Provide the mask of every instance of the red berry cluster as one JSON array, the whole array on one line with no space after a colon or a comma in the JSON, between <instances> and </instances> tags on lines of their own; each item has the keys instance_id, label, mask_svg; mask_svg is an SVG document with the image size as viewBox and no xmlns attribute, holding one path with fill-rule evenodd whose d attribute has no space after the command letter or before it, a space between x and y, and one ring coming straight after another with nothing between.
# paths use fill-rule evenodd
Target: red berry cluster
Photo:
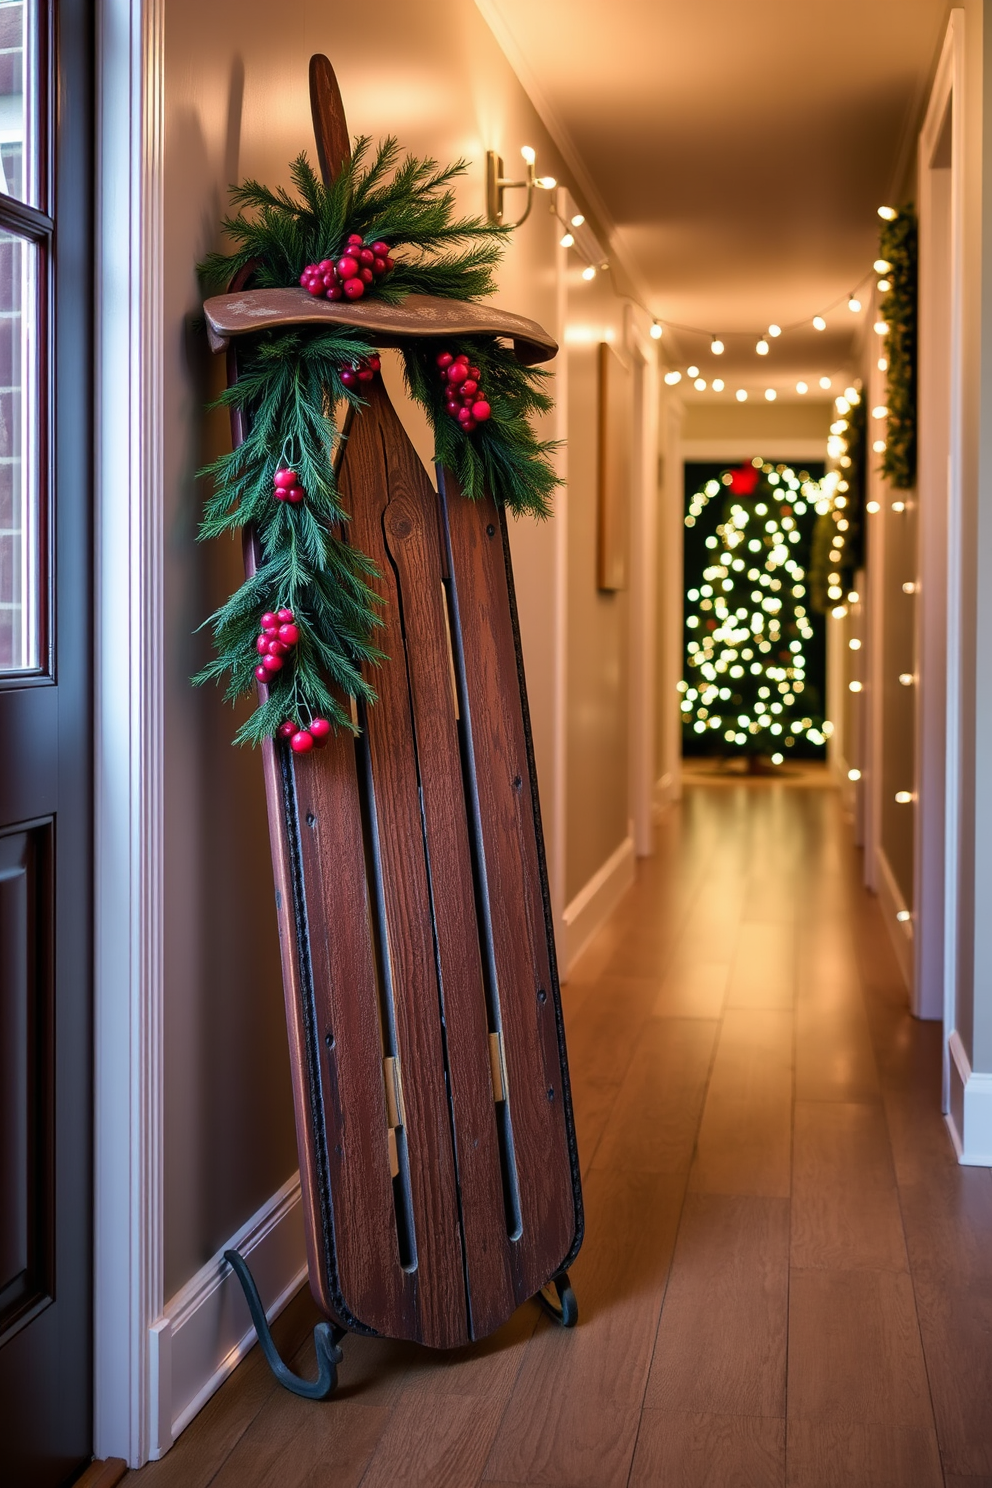
<instances>
[{"instance_id":1,"label":"red berry cluster","mask_svg":"<svg viewBox=\"0 0 992 1488\"><path fill-rule=\"evenodd\" d=\"M288 740L291 749L297 753L306 753L315 748L323 748L327 741L331 727L330 723L322 717L317 717L306 727L301 727L296 721L287 720L279 726L278 735L282 740Z\"/></svg>"},{"instance_id":2,"label":"red berry cluster","mask_svg":"<svg viewBox=\"0 0 992 1488\"><path fill-rule=\"evenodd\" d=\"M299 282L311 295L337 301L343 298L354 300L361 299L370 285L393 269L394 263L387 244L380 240L366 246L360 234L354 233L348 237L343 255L335 262L328 259L305 267Z\"/></svg>"},{"instance_id":3,"label":"red berry cluster","mask_svg":"<svg viewBox=\"0 0 992 1488\"><path fill-rule=\"evenodd\" d=\"M299 630L295 622L292 610L281 609L277 612L267 612L261 616L261 631L256 642L256 649L261 659L254 671L259 682L267 683L283 668L286 657L299 640Z\"/></svg>"},{"instance_id":4,"label":"red berry cluster","mask_svg":"<svg viewBox=\"0 0 992 1488\"><path fill-rule=\"evenodd\" d=\"M290 468L281 468L276 471L273 479L275 500L298 504L304 500L306 492L300 484L298 474Z\"/></svg>"},{"instance_id":5,"label":"red berry cluster","mask_svg":"<svg viewBox=\"0 0 992 1488\"><path fill-rule=\"evenodd\" d=\"M436 362L445 391L447 411L451 417L455 418L465 432L470 432L480 423L490 419L491 409L480 383L480 368L470 365L468 356L463 354L456 356L446 351L436 356Z\"/></svg>"},{"instance_id":6,"label":"red berry cluster","mask_svg":"<svg viewBox=\"0 0 992 1488\"><path fill-rule=\"evenodd\" d=\"M345 387L352 388L372 381L381 368L381 361L378 355L373 355L342 369L340 376Z\"/></svg>"}]
</instances>

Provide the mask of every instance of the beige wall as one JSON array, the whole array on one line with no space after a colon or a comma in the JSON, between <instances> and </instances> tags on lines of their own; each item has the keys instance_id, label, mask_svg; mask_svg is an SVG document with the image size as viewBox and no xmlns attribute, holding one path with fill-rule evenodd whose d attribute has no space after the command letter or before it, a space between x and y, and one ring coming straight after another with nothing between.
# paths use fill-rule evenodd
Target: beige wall
<instances>
[{"instance_id":1,"label":"beige wall","mask_svg":"<svg viewBox=\"0 0 992 1488\"><path fill-rule=\"evenodd\" d=\"M192 473L228 439L223 418L202 413L222 374L193 325L200 303L194 264L217 240L228 182L251 174L271 184L288 183L288 162L312 141L306 80L310 53L325 50L338 71L352 133L397 134L405 147L446 160L464 154L473 164L458 190L463 211L482 212L485 149L496 148L512 166L525 142L537 147L540 170L567 176L541 123L473 4L431 7L384 0L369 21L345 27L332 11L298 3L171 0L166 9L165 485L167 674L166 679L166 877L165 1258L167 1295L179 1287L296 1167L261 775L258 757L228 747L236 722L215 691L193 692L186 678L205 656L206 641L192 630L239 581L238 545L193 543L199 498ZM568 611L576 627L568 676L579 688L569 727L589 737L570 748L568 865L559 880L580 886L626 832L626 669L625 599L603 600L591 590L591 382L589 357L575 350L575 403L566 420L572 433L569 555L575 566ZM556 733L556 525L514 524L512 541L546 832L562 748ZM501 281L500 301L556 330L560 322L559 248L546 197L539 197L532 217L510 247ZM622 308L602 279L574 303L614 328L621 326ZM553 415L544 433L560 430Z\"/></svg>"},{"instance_id":2,"label":"beige wall","mask_svg":"<svg viewBox=\"0 0 992 1488\"><path fill-rule=\"evenodd\" d=\"M831 403L820 399L807 399L770 403L751 400L745 403L729 402L694 402L687 394L685 419L682 434L685 441L740 439L748 442L796 439L826 439L831 416ZM777 453L769 446L769 456Z\"/></svg>"}]
</instances>

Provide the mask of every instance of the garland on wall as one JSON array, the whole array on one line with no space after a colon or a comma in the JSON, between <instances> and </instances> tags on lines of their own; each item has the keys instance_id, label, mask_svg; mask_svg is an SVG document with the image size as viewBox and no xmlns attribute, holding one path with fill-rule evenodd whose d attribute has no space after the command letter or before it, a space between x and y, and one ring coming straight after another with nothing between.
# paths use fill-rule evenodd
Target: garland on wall
<instances>
[{"instance_id":1,"label":"garland on wall","mask_svg":"<svg viewBox=\"0 0 992 1488\"><path fill-rule=\"evenodd\" d=\"M243 336L238 345L239 380L218 401L243 412L247 434L242 444L201 471L212 481L199 536L205 540L252 525L262 547L259 568L209 619L216 655L193 681L224 680L231 702L263 683L268 694L235 735L235 742L255 744L276 733L300 753L321 745L332 728L356 729L341 695L374 703L375 693L362 669L383 660L374 638L380 619L374 564L344 537L348 518L337 489L333 458L342 433L335 410L363 407L363 392L379 373L379 360L367 338L354 328L301 326ZM208 294L226 289L236 273L250 268L249 289L300 285L312 295L332 300L374 298L395 304L411 293L474 301L491 294L507 230L475 218L455 218L452 182L467 166L401 156L395 139L385 139L373 153L364 137L333 182L325 186L303 154L290 167L295 194L248 181L231 190L237 213L222 223L234 249L209 255L199 269ZM554 443L538 440L528 419L552 407L542 387L547 374L519 365L510 349L491 336L431 343L415 337L402 350L408 392L423 406L432 425L436 459L450 469L470 500L488 493L513 513L546 517L557 480L549 459Z\"/></svg>"},{"instance_id":2,"label":"garland on wall","mask_svg":"<svg viewBox=\"0 0 992 1488\"><path fill-rule=\"evenodd\" d=\"M896 488L912 489L916 478L916 396L918 257L917 220L912 208L906 208L884 223L880 235L880 257L890 286L881 305L881 317L887 327L885 334L887 431L881 467L881 474Z\"/></svg>"}]
</instances>

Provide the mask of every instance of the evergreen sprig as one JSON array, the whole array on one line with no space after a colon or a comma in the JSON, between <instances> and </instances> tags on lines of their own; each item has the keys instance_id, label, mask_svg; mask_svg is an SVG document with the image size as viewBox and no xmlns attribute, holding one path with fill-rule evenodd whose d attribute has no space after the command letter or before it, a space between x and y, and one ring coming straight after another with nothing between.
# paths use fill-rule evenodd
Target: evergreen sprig
<instances>
[{"instance_id":1,"label":"evergreen sprig","mask_svg":"<svg viewBox=\"0 0 992 1488\"><path fill-rule=\"evenodd\" d=\"M886 405L888 409L886 444L881 466L881 474L897 489L913 489L916 478L916 447L917 277L918 232L915 212L909 207L899 211L894 219L883 224L880 236L880 256L891 264L891 270L887 274L891 287L881 304L881 315L888 327L884 342L887 365Z\"/></svg>"},{"instance_id":2,"label":"evergreen sprig","mask_svg":"<svg viewBox=\"0 0 992 1488\"><path fill-rule=\"evenodd\" d=\"M335 475L334 454L341 436L333 411L345 403L361 411L362 397L341 382L341 372L374 352L357 329L304 326L242 338L238 344L239 379L218 402L241 412L247 433L241 445L201 471L211 482L199 535L206 540L251 525L262 549L260 567L208 620L217 654L193 681L227 680L226 697L232 700L254 689L260 616L267 610L291 609L301 636L285 666L269 680L267 697L239 730L234 742L257 744L289 718L304 726L317 716L354 731L349 697L375 702L366 669L384 658L374 643L381 602L369 582L375 575L374 563L345 539L348 514L342 507ZM463 160L447 166L401 154L394 138L385 139L373 153L364 137L332 183L325 186L302 153L290 167L295 194L250 180L231 190L236 213L222 223L234 248L207 256L199 269L207 292L223 291L239 273L248 289L296 285L305 266L339 256L350 233L389 242L395 268L369 288L369 296L395 303L412 293L470 300L490 295L508 228L456 216L452 181L467 169ZM468 433L447 413L435 359L442 343L411 339L404 352L407 387L432 421L436 460L452 470L469 500L489 493L515 513L546 517L557 480L550 459L554 444L537 439L528 420L553 406L541 386L546 374L520 366L511 350L490 336L445 341L442 349L466 353L479 368L492 416ZM298 506L273 500L273 476L281 460L294 468L307 496Z\"/></svg>"}]
</instances>

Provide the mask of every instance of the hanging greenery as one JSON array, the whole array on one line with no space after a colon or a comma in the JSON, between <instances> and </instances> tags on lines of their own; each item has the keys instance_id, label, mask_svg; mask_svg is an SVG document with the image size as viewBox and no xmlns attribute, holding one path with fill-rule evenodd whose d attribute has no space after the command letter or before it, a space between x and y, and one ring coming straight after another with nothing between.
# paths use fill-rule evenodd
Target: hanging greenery
<instances>
[{"instance_id":1,"label":"hanging greenery","mask_svg":"<svg viewBox=\"0 0 992 1488\"><path fill-rule=\"evenodd\" d=\"M880 236L880 256L889 266L885 274L891 285L881 305L881 316L888 328L884 338L887 373L886 405L888 410L886 444L880 472L895 488L912 489L916 479L916 400L918 249L917 220L911 206L899 211L891 221L884 222Z\"/></svg>"},{"instance_id":2,"label":"hanging greenery","mask_svg":"<svg viewBox=\"0 0 992 1488\"><path fill-rule=\"evenodd\" d=\"M238 380L218 401L242 412L247 433L241 445L200 472L212 482L199 535L205 540L252 525L262 547L259 569L209 619L216 655L193 681L226 680L226 696L233 701L263 681L268 695L238 731L235 742L255 744L278 731L300 751L321 744L331 726L354 730L347 696L374 703L375 693L362 669L383 659L373 639L380 623L372 562L346 540L348 514L340 502L333 457L341 435L334 410L363 407L362 393L379 371L373 345L356 328L300 326L243 336L238 342ZM296 194L248 181L231 191L237 213L222 223L234 249L209 255L199 269L207 293L226 289L237 273L248 271L247 289L300 285L328 299L374 297L395 304L411 293L470 300L488 296L509 228L455 215L452 182L466 167L401 156L395 139L385 139L372 154L368 139L358 139L353 156L330 185L322 183L303 154L290 167ZM454 472L467 498L478 499L486 492L514 513L546 517L557 480L549 458L554 445L536 438L528 419L552 406L542 387L547 374L519 365L510 349L489 335L440 344L412 338L403 351L407 388L432 421L436 459Z\"/></svg>"}]
</instances>

